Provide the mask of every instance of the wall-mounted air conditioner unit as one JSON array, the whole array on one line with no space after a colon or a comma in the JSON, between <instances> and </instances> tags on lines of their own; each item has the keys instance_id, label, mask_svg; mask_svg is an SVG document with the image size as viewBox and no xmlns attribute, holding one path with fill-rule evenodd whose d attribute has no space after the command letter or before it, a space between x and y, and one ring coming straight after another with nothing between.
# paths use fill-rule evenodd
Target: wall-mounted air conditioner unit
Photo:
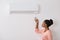
<instances>
[{"instance_id":1,"label":"wall-mounted air conditioner unit","mask_svg":"<svg viewBox=\"0 0 60 40\"><path fill-rule=\"evenodd\" d=\"M40 5L38 4L38 0L11 0L10 3L10 13L39 13L40 9Z\"/></svg>"}]
</instances>

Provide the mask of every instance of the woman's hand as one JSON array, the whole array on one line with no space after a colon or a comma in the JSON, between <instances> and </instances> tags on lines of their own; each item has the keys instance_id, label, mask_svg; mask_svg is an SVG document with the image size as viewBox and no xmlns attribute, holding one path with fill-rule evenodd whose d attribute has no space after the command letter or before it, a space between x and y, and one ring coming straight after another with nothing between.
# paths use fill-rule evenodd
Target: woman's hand
<instances>
[{"instance_id":1,"label":"woman's hand","mask_svg":"<svg viewBox=\"0 0 60 40\"><path fill-rule=\"evenodd\" d=\"M35 17L35 22L36 24L35 29L39 29L39 28L38 25L39 27L39 22L38 18Z\"/></svg>"},{"instance_id":2,"label":"woman's hand","mask_svg":"<svg viewBox=\"0 0 60 40\"><path fill-rule=\"evenodd\" d=\"M38 23L39 23L39 22L38 18L35 18L35 22Z\"/></svg>"}]
</instances>

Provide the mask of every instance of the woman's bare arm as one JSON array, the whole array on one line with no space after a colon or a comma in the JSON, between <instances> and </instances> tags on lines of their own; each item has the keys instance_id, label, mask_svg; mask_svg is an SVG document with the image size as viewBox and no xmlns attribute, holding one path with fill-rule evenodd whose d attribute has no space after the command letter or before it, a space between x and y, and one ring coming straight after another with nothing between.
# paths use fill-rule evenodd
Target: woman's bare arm
<instances>
[{"instance_id":1,"label":"woman's bare arm","mask_svg":"<svg viewBox=\"0 0 60 40\"><path fill-rule=\"evenodd\" d=\"M38 25L39 27L39 23L36 23L36 27L34 28L39 29Z\"/></svg>"},{"instance_id":2,"label":"woman's bare arm","mask_svg":"<svg viewBox=\"0 0 60 40\"><path fill-rule=\"evenodd\" d=\"M35 31L37 33L43 33L43 30L39 30L39 21L36 17L35 20L36 24Z\"/></svg>"}]
</instances>

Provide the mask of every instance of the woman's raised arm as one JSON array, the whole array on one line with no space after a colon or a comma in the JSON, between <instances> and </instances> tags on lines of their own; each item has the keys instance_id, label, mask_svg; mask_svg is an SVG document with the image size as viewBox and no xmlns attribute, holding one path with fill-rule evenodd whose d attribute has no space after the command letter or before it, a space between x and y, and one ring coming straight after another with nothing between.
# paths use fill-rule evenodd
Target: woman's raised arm
<instances>
[{"instance_id":1,"label":"woman's raised arm","mask_svg":"<svg viewBox=\"0 0 60 40\"><path fill-rule=\"evenodd\" d=\"M44 30L39 30L39 21L36 17L35 19L36 24L35 31L36 33L41 34L42 34Z\"/></svg>"}]
</instances>

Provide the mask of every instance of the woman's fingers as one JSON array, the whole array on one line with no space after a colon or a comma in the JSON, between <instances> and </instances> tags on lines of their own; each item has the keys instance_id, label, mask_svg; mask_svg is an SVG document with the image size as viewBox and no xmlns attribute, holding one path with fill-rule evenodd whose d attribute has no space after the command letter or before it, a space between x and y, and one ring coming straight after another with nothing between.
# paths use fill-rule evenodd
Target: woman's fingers
<instances>
[{"instance_id":1,"label":"woman's fingers","mask_svg":"<svg viewBox=\"0 0 60 40\"><path fill-rule=\"evenodd\" d=\"M38 23L40 21L36 18L35 17L35 22Z\"/></svg>"}]
</instances>

